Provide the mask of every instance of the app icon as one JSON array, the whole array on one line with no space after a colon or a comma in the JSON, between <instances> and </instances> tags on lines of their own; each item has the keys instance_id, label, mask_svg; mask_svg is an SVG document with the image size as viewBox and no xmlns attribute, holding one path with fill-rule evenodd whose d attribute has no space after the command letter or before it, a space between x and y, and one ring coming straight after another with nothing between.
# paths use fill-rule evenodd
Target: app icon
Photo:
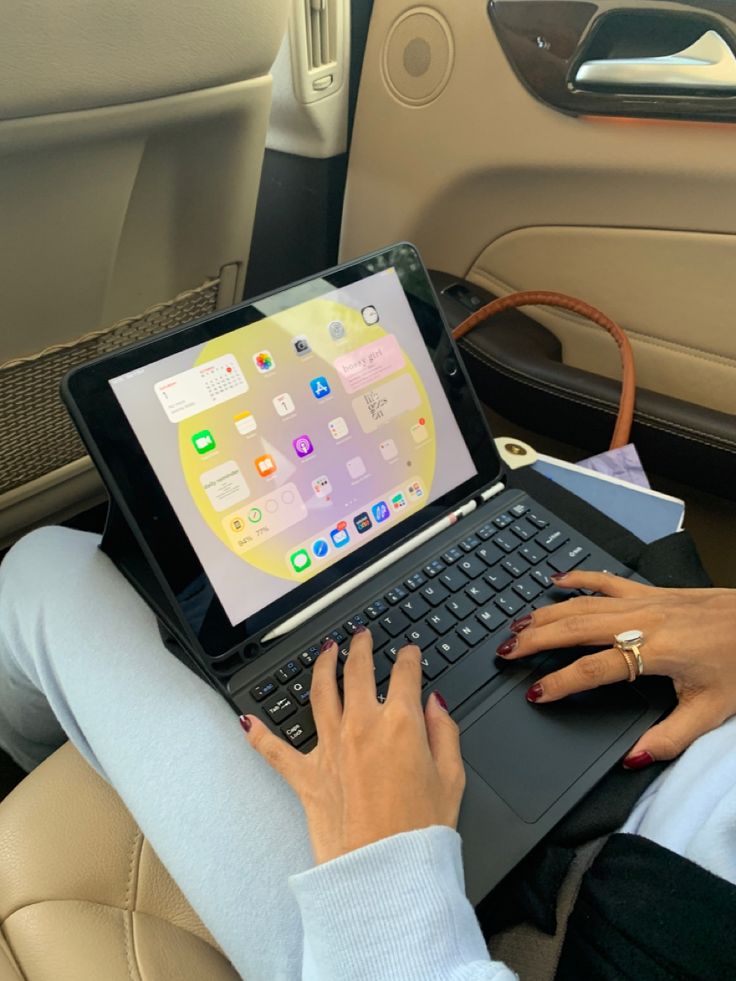
<instances>
[{"instance_id":1,"label":"app icon","mask_svg":"<svg viewBox=\"0 0 736 981\"><path fill-rule=\"evenodd\" d=\"M245 411L233 417L233 421L238 432L242 435L247 435L255 431L257 427L255 418L250 411Z\"/></svg>"},{"instance_id":2,"label":"app icon","mask_svg":"<svg viewBox=\"0 0 736 981\"><path fill-rule=\"evenodd\" d=\"M415 443L420 444L426 441L429 437L428 428L427 430L426 421L422 416L416 425L412 426L410 432Z\"/></svg>"},{"instance_id":3,"label":"app icon","mask_svg":"<svg viewBox=\"0 0 736 981\"><path fill-rule=\"evenodd\" d=\"M364 307L361 312L365 323L370 326L376 324L379 320L379 315L375 307L371 305Z\"/></svg>"},{"instance_id":4,"label":"app icon","mask_svg":"<svg viewBox=\"0 0 736 981\"><path fill-rule=\"evenodd\" d=\"M350 538L345 521L341 521L337 525L330 533L333 544L337 549L345 546L350 540Z\"/></svg>"},{"instance_id":5,"label":"app icon","mask_svg":"<svg viewBox=\"0 0 736 981\"><path fill-rule=\"evenodd\" d=\"M253 463L258 473L264 478L269 476L276 472L277 468L276 464L272 456L266 454L254 459Z\"/></svg>"},{"instance_id":6,"label":"app icon","mask_svg":"<svg viewBox=\"0 0 736 981\"><path fill-rule=\"evenodd\" d=\"M333 489L331 483L326 475L322 475L312 480L312 488L315 494L319 498L327 497L331 494Z\"/></svg>"},{"instance_id":7,"label":"app icon","mask_svg":"<svg viewBox=\"0 0 736 981\"><path fill-rule=\"evenodd\" d=\"M194 434L191 438L192 443L196 451L199 455L203 455L216 449L216 442L211 432L205 429Z\"/></svg>"},{"instance_id":8,"label":"app icon","mask_svg":"<svg viewBox=\"0 0 736 981\"><path fill-rule=\"evenodd\" d=\"M368 513L365 511L354 517L354 523L357 530L360 534L364 533L370 529L373 525Z\"/></svg>"},{"instance_id":9,"label":"app icon","mask_svg":"<svg viewBox=\"0 0 736 981\"><path fill-rule=\"evenodd\" d=\"M394 511L399 511L405 508L407 505L406 499L402 493L398 493L391 498L391 506Z\"/></svg>"},{"instance_id":10,"label":"app icon","mask_svg":"<svg viewBox=\"0 0 736 981\"><path fill-rule=\"evenodd\" d=\"M332 437L336 440L340 439L347 435L349 431L348 427L343 417L337 417L329 422L328 427Z\"/></svg>"},{"instance_id":11,"label":"app icon","mask_svg":"<svg viewBox=\"0 0 736 981\"><path fill-rule=\"evenodd\" d=\"M345 327L342 322L335 320L328 325L328 330L331 337L334 341L338 341L345 337L346 332Z\"/></svg>"},{"instance_id":12,"label":"app icon","mask_svg":"<svg viewBox=\"0 0 736 981\"><path fill-rule=\"evenodd\" d=\"M318 376L310 381L310 387L315 398L320 399L325 397L331 393L331 390L329 384L324 376Z\"/></svg>"},{"instance_id":13,"label":"app icon","mask_svg":"<svg viewBox=\"0 0 736 981\"><path fill-rule=\"evenodd\" d=\"M325 539L317 539L312 544L312 551L316 558L323 558L328 554L329 546Z\"/></svg>"},{"instance_id":14,"label":"app icon","mask_svg":"<svg viewBox=\"0 0 736 981\"><path fill-rule=\"evenodd\" d=\"M295 405L289 393L283 393L273 398L272 402L277 413L282 417L289 415L295 411Z\"/></svg>"},{"instance_id":15,"label":"app icon","mask_svg":"<svg viewBox=\"0 0 736 981\"><path fill-rule=\"evenodd\" d=\"M415 481L407 487L407 492L410 498L415 499L415 500L423 497L424 493L423 489L419 481Z\"/></svg>"},{"instance_id":16,"label":"app icon","mask_svg":"<svg viewBox=\"0 0 736 981\"><path fill-rule=\"evenodd\" d=\"M395 459L398 455L398 450L393 439L387 439L379 444L379 449L384 460L389 461Z\"/></svg>"},{"instance_id":17,"label":"app icon","mask_svg":"<svg viewBox=\"0 0 736 981\"><path fill-rule=\"evenodd\" d=\"M376 523L380 523L386 520L390 517L390 511L385 501L380 501L372 506L371 510Z\"/></svg>"},{"instance_id":18,"label":"app icon","mask_svg":"<svg viewBox=\"0 0 736 981\"><path fill-rule=\"evenodd\" d=\"M364 462L360 456L357 456L347 461L346 467L349 475L353 480L360 478L366 473L366 468Z\"/></svg>"},{"instance_id":19,"label":"app icon","mask_svg":"<svg viewBox=\"0 0 736 981\"><path fill-rule=\"evenodd\" d=\"M306 336L302 335L292 338L292 343L295 353L299 356L304 356L311 353L311 347Z\"/></svg>"},{"instance_id":20,"label":"app icon","mask_svg":"<svg viewBox=\"0 0 736 981\"><path fill-rule=\"evenodd\" d=\"M233 516L230 521L230 527L233 532L238 533L244 529L245 525L243 519L239 516Z\"/></svg>"},{"instance_id":21,"label":"app icon","mask_svg":"<svg viewBox=\"0 0 736 981\"><path fill-rule=\"evenodd\" d=\"M295 572L300 573L304 571L312 565L311 559L306 549L301 548L290 555L290 562Z\"/></svg>"},{"instance_id":22,"label":"app icon","mask_svg":"<svg viewBox=\"0 0 736 981\"><path fill-rule=\"evenodd\" d=\"M257 507L252 507L248 513L248 520L251 524L255 524L259 523L262 519L263 515L261 509Z\"/></svg>"},{"instance_id":23,"label":"app icon","mask_svg":"<svg viewBox=\"0 0 736 981\"><path fill-rule=\"evenodd\" d=\"M272 355L268 350L264 350L253 355L253 361L259 372L264 373L272 371L275 367L275 363Z\"/></svg>"},{"instance_id":24,"label":"app icon","mask_svg":"<svg viewBox=\"0 0 736 981\"><path fill-rule=\"evenodd\" d=\"M299 458L304 458L311 455L314 451L313 445L310 439L307 435L301 435L292 441L293 446L296 453Z\"/></svg>"}]
</instances>

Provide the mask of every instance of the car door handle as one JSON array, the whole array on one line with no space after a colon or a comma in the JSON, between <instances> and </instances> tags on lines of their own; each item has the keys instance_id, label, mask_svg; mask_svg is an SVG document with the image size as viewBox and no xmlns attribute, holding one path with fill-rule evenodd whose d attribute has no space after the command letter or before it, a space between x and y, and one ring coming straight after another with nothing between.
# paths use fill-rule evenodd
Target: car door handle
<instances>
[{"instance_id":1,"label":"car door handle","mask_svg":"<svg viewBox=\"0 0 736 981\"><path fill-rule=\"evenodd\" d=\"M715 30L708 30L698 40L683 50L670 55L645 58L623 58L592 60L581 63L575 75L575 83L584 86L601 86L609 88L653 88L677 91L692 89L717 89L727 91L736 91L736 57L728 43Z\"/></svg>"}]
</instances>

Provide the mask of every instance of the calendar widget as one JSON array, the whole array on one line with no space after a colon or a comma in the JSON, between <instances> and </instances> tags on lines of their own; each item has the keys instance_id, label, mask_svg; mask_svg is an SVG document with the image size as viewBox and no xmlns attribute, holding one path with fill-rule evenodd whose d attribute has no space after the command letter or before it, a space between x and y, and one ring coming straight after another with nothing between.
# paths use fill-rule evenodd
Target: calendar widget
<instances>
[{"instance_id":1,"label":"calendar widget","mask_svg":"<svg viewBox=\"0 0 736 981\"><path fill-rule=\"evenodd\" d=\"M246 393L249 387L234 356L229 353L163 380L154 386L155 393L170 422L179 423L192 416L221 404L235 397Z\"/></svg>"}]
</instances>

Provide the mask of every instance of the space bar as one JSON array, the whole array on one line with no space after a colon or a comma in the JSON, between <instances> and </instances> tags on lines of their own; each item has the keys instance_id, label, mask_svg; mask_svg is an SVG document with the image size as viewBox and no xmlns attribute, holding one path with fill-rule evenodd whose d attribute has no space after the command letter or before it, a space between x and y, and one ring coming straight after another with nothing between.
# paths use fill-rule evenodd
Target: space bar
<instances>
[{"instance_id":1,"label":"space bar","mask_svg":"<svg viewBox=\"0 0 736 981\"><path fill-rule=\"evenodd\" d=\"M437 687L446 701L449 712L453 711L484 685L499 674L495 661L495 645L484 642L470 652L447 674L438 679Z\"/></svg>"}]
</instances>

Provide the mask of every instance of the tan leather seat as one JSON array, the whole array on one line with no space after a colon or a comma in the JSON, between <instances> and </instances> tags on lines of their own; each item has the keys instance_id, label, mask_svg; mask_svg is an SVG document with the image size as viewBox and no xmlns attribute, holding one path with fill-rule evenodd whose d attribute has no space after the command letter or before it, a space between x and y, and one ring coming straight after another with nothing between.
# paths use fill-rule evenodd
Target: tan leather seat
<instances>
[{"instance_id":1,"label":"tan leather seat","mask_svg":"<svg viewBox=\"0 0 736 981\"><path fill-rule=\"evenodd\" d=\"M238 981L238 976L172 880L114 791L92 770L69 743L30 774L0 806L0 981Z\"/></svg>"}]
</instances>

